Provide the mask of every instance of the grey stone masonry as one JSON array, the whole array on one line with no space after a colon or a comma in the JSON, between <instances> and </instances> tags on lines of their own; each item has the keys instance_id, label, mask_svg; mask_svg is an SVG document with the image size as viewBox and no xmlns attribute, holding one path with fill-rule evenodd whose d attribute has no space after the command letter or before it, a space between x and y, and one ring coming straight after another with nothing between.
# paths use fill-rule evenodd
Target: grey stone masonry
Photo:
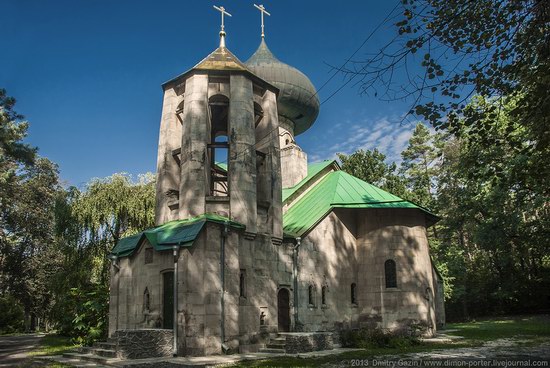
<instances>
[{"instance_id":1,"label":"grey stone masonry","mask_svg":"<svg viewBox=\"0 0 550 368\"><path fill-rule=\"evenodd\" d=\"M314 351L329 350L333 349L337 345L339 344L339 339L337 333L323 332L318 332L314 333L280 333L279 336L286 338L285 347L285 352L288 354L294 354Z\"/></svg>"},{"instance_id":2,"label":"grey stone masonry","mask_svg":"<svg viewBox=\"0 0 550 368\"><path fill-rule=\"evenodd\" d=\"M116 342L117 356L122 359L138 359L158 357L165 357L172 356L173 331L166 329L138 329L134 330L117 330L113 338Z\"/></svg>"}]
</instances>

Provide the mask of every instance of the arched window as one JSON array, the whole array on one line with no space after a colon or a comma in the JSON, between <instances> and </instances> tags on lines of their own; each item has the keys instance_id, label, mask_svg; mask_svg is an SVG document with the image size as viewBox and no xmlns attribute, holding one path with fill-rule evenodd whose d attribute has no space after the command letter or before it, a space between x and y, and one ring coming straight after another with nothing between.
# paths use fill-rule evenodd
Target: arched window
<instances>
[{"instance_id":1,"label":"arched window","mask_svg":"<svg viewBox=\"0 0 550 368\"><path fill-rule=\"evenodd\" d=\"M310 306L314 306L315 304L315 289L313 285L309 285L308 290L308 303Z\"/></svg>"},{"instance_id":2,"label":"arched window","mask_svg":"<svg viewBox=\"0 0 550 368\"><path fill-rule=\"evenodd\" d=\"M385 262L384 266L385 272L385 278L386 288L396 288L397 286L396 264L394 260L390 259Z\"/></svg>"},{"instance_id":3,"label":"arched window","mask_svg":"<svg viewBox=\"0 0 550 368\"><path fill-rule=\"evenodd\" d=\"M229 128L228 123L229 99L225 96L218 94L209 98L210 117L211 129L211 142L208 146L209 152L211 172L210 181L210 194L213 196L228 196L228 177L227 173L229 153L229 143L228 134Z\"/></svg>"},{"instance_id":4,"label":"arched window","mask_svg":"<svg viewBox=\"0 0 550 368\"><path fill-rule=\"evenodd\" d=\"M144 291L143 300L143 309L144 313L148 313L150 310L150 296L147 286Z\"/></svg>"},{"instance_id":5,"label":"arched window","mask_svg":"<svg viewBox=\"0 0 550 368\"><path fill-rule=\"evenodd\" d=\"M326 285L322 287L321 299L322 305L326 305L326 295L328 287Z\"/></svg>"},{"instance_id":6,"label":"arched window","mask_svg":"<svg viewBox=\"0 0 550 368\"><path fill-rule=\"evenodd\" d=\"M351 304L357 304L357 287L356 283L352 283L351 286Z\"/></svg>"}]
</instances>

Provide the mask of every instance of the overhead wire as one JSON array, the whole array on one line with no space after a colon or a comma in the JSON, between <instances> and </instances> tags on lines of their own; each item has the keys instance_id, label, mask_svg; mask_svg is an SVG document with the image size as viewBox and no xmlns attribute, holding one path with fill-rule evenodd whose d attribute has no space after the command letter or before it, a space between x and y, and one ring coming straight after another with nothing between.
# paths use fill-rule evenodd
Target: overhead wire
<instances>
[{"instance_id":1,"label":"overhead wire","mask_svg":"<svg viewBox=\"0 0 550 368\"><path fill-rule=\"evenodd\" d=\"M364 46L380 28L392 15L401 3L397 2L396 4L385 17L371 32L363 41L359 47L352 53L340 67L334 70L334 72L322 85L306 102L318 95L319 91L321 91L338 73L342 71L349 61L351 61L353 58ZM275 131L279 129L279 126L271 130L253 145L249 148L246 148L236 154L232 159L235 159L246 153L248 149L253 148L257 148L259 144L267 138ZM343 84L325 99L321 103L320 101L320 106L327 102L338 93L354 79L358 74L354 74ZM228 163L229 157L227 159L217 163Z\"/></svg>"}]
</instances>

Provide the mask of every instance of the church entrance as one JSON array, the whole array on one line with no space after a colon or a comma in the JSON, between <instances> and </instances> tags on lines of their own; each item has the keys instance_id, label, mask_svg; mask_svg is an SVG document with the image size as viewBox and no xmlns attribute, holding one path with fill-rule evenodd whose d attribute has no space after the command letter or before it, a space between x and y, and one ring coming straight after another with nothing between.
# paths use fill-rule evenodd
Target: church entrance
<instances>
[{"instance_id":1,"label":"church entrance","mask_svg":"<svg viewBox=\"0 0 550 368\"><path fill-rule=\"evenodd\" d=\"M278 311L278 332L290 332L290 297L289 290L285 288L281 288L278 293L277 303Z\"/></svg>"},{"instance_id":2,"label":"church entrance","mask_svg":"<svg viewBox=\"0 0 550 368\"><path fill-rule=\"evenodd\" d=\"M174 310L173 312L174 304L174 297L173 293L174 287L174 276L173 272L164 272L163 275L163 329L173 329L174 323Z\"/></svg>"}]
</instances>

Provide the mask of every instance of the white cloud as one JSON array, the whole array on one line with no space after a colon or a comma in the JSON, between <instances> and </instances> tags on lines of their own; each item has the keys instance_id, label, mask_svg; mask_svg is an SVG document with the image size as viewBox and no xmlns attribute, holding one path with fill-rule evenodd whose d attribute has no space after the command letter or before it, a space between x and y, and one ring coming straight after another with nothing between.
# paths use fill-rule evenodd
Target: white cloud
<instances>
[{"instance_id":1,"label":"white cloud","mask_svg":"<svg viewBox=\"0 0 550 368\"><path fill-rule=\"evenodd\" d=\"M329 159L334 159L337 153L351 154L359 149L372 150L376 148L387 156L389 162L401 160L400 154L406 147L416 124L402 124L387 117L383 117L375 120L365 119L359 123L354 122L348 130L348 133L335 137L332 131L327 132L327 140L330 139L333 143L329 148L323 151L319 149L309 154L310 162L314 162Z\"/></svg>"}]
</instances>

